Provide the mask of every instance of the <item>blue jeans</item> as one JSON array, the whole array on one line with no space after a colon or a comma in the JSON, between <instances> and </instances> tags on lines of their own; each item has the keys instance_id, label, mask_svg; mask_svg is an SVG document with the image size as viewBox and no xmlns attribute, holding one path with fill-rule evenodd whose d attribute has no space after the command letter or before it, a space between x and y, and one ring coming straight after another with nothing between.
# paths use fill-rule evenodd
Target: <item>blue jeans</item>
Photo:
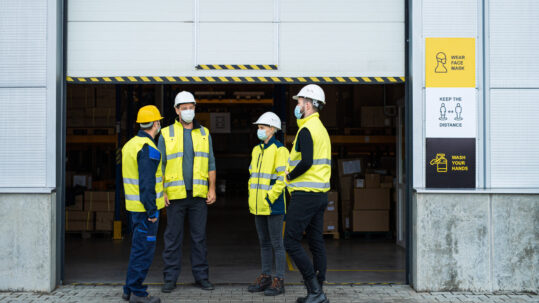
<instances>
[{"instance_id":1,"label":"blue jeans","mask_svg":"<svg viewBox=\"0 0 539 303\"><path fill-rule=\"evenodd\" d=\"M145 279L153 260L156 244L156 238L159 218L155 223L148 221L148 215L144 212L130 212L133 233L129 263L127 272L126 283L123 290L126 295L132 293L140 297L144 297L148 296L147 290L147 286L143 286L142 284Z\"/></svg>"},{"instance_id":2,"label":"blue jeans","mask_svg":"<svg viewBox=\"0 0 539 303\"><path fill-rule=\"evenodd\" d=\"M255 222L260 244L261 252L262 274L269 275L272 273L273 261L275 258L275 266L276 272L275 276L281 279L284 279L286 259L285 251L283 243L283 235L282 237L284 215L270 215L266 216L262 215L255 215Z\"/></svg>"}]
</instances>

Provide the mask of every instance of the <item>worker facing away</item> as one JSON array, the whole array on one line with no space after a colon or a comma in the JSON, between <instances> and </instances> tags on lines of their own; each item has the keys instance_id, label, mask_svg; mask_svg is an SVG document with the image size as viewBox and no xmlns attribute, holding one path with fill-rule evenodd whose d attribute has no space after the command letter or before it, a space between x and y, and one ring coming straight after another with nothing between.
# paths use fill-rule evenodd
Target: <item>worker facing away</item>
<instances>
[{"instance_id":1,"label":"worker facing away","mask_svg":"<svg viewBox=\"0 0 539 303\"><path fill-rule=\"evenodd\" d=\"M289 159L289 171L286 175L288 189L291 193L291 201L288 209L284 242L286 250L295 263L302 275L307 291L307 296L303 298L298 298L298 302L313 303L325 303L329 302L322 288L325 277L327 265L325 244L323 237L323 222L324 212L328 203L328 192L330 188L331 166L331 142L327 131L319 117L319 112L325 104L325 96L322 88L313 83L302 88L297 96L292 97L298 102L294 112L299 128L293 144ZM312 263L301 243L304 230L305 231L309 247L313 257Z\"/></svg>"},{"instance_id":2,"label":"worker facing away","mask_svg":"<svg viewBox=\"0 0 539 303\"><path fill-rule=\"evenodd\" d=\"M253 148L251 162L249 168L250 178L248 182L249 194L249 208L255 219L255 224L259 239L261 254L261 275L248 288L248 292L263 292L267 296L276 296L285 292L284 281L286 258L283 242L283 222L286 210L285 192L286 188L285 180L285 174L289 153L285 146L275 138L275 133L281 129L281 120L274 112L266 112L253 124L258 125L257 136L261 142ZM273 280L271 275L274 261L276 270Z\"/></svg>"},{"instance_id":3,"label":"worker facing away","mask_svg":"<svg viewBox=\"0 0 539 303\"><path fill-rule=\"evenodd\" d=\"M140 125L141 129L138 134L127 142L122 149L122 167L123 185L125 193L126 209L130 213L132 228L132 242L126 281L123 291L123 299L135 303L153 303L160 302L160 298L151 296L146 292L147 286L142 286L152 262L155 250L159 216L159 210L163 208L165 204L164 199L161 164L161 154L155 144L154 139L161 129L160 121L162 117L158 109L152 105L148 105L141 108L138 113L136 122Z\"/></svg>"},{"instance_id":4,"label":"worker facing away","mask_svg":"<svg viewBox=\"0 0 539 303\"><path fill-rule=\"evenodd\" d=\"M162 171L164 176L164 198L167 209L167 224L164 236L164 250L163 254L164 266L163 272L164 280L162 292L169 293L175 288L181 270L182 252L182 245L184 233L184 221L188 219L191 239L191 268L196 284L204 290L214 290L213 286L209 281L209 266L207 260L206 229L208 206L216 201L215 183L216 179L216 169L211 137L208 129L201 125L195 118L196 101L191 93L182 90L175 98L174 107L178 116L173 124L163 129L158 144L159 149L163 157Z\"/></svg>"}]
</instances>

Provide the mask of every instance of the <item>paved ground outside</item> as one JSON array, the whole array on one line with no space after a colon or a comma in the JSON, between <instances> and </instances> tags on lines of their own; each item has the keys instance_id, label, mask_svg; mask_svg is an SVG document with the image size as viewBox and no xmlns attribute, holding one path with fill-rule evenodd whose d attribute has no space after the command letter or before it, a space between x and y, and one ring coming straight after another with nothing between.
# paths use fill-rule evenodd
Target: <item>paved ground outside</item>
<instances>
[{"instance_id":1,"label":"paved ground outside","mask_svg":"<svg viewBox=\"0 0 539 303\"><path fill-rule=\"evenodd\" d=\"M325 287L326 291L331 302L335 303L346 302L378 303L439 302L506 302L510 303L533 302L539 302L539 296L532 294L505 293L501 294L485 294L462 292L418 293L406 285L330 285ZM304 287L297 285L286 286L286 296L266 297L261 294L252 294L246 291L246 285L218 285L216 290L210 292L204 291L189 285L182 285L170 294L161 294L159 285L151 285L149 289L150 293L161 297L162 302L231 302L294 302L298 296L303 296L305 292ZM121 286L96 286L81 285L77 286L70 285L60 287L51 294L28 293L18 292L0 292L0 302L101 302L123 302L120 297L122 292Z\"/></svg>"}]
</instances>

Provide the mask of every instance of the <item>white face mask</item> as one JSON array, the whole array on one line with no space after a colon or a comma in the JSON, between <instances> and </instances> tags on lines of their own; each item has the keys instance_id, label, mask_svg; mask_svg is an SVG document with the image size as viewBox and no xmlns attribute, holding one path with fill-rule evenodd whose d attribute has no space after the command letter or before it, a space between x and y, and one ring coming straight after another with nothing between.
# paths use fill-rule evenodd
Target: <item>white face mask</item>
<instances>
[{"instance_id":1,"label":"white face mask","mask_svg":"<svg viewBox=\"0 0 539 303\"><path fill-rule=\"evenodd\" d=\"M195 111L192 109L188 110L182 110L181 113L181 119L186 123L191 123L194 119L195 115Z\"/></svg>"}]
</instances>

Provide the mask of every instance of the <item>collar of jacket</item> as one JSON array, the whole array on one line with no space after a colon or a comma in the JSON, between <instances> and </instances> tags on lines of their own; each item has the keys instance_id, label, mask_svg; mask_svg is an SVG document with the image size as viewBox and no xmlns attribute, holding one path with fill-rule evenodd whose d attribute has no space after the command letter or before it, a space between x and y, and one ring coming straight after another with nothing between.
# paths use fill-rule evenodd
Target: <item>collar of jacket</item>
<instances>
[{"instance_id":1,"label":"collar of jacket","mask_svg":"<svg viewBox=\"0 0 539 303\"><path fill-rule=\"evenodd\" d=\"M153 141L155 141L153 137L143 130L139 130L137 134L137 136L142 137L146 137L152 140Z\"/></svg>"},{"instance_id":2,"label":"collar of jacket","mask_svg":"<svg viewBox=\"0 0 539 303\"><path fill-rule=\"evenodd\" d=\"M272 145L277 143L277 139L275 139L275 135L271 137L267 144L263 142L261 143L263 144L261 144L264 150L268 148Z\"/></svg>"},{"instance_id":3,"label":"collar of jacket","mask_svg":"<svg viewBox=\"0 0 539 303\"><path fill-rule=\"evenodd\" d=\"M301 128L305 123L311 119L316 118L314 117L319 118L319 113L315 113L307 117L302 119L298 119L297 121L298 127L300 127Z\"/></svg>"},{"instance_id":4,"label":"collar of jacket","mask_svg":"<svg viewBox=\"0 0 539 303\"><path fill-rule=\"evenodd\" d=\"M199 120L194 119L192 123L193 123L193 129L197 129L201 127L201 124L197 121ZM184 128L182 123L179 121L179 117L176 117L175 122L177 125L178 123L181 128Z\"/></svg>"}]
</instances>

